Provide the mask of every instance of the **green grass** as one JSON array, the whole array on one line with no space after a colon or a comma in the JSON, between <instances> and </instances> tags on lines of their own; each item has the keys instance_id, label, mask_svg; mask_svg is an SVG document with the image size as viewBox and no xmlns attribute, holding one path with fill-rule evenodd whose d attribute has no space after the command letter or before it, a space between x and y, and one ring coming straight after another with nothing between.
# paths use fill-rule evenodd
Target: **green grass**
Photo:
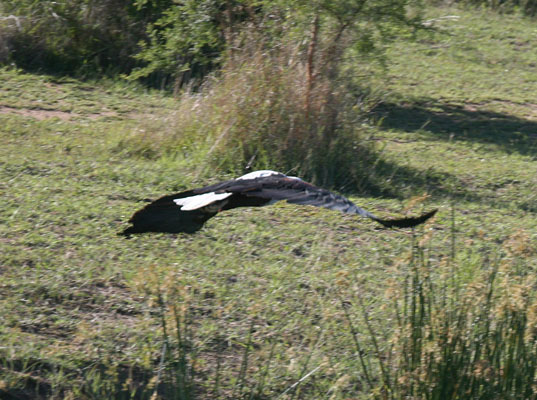
<instances>
[{"instance_id":1,"label":"green grass","mask_svg":"<svg viewBox=\"0 0 537 400\"><path fill-rule=\"evenodd\" d=\"M140 127L173 125L174 100L126 83L62 80L5 69L0 70L1 193L0 231L0 398L49 398L160 398L333 399L416 396L421 383L436 380L400 358L412 350L422 358L419 367L449 365L440 359L427 365L425 342L432 350L435 339L415 340L423 328L441 330L442 322L453 323L453 316L441 316L444 309L461 318L460 343L506 343L504 347L489 347L492 361L459 359L467 381L475 385L475 398L490 398L491 393L509 393L512 398L528 398L528 387L534 380L531 369L509 388L508 375L499 372L509 364L508 353L534 356L535 294L534 274L537 242L536 154L534 53L523 47L536 37L531 21L484 12L432 9L430 17L458 14L459 20L439 23L446 33L424 38L417 43L398 42L387 50L393 65L371 77L372 85L384 84L387 94L375 111L380 120L373 137L384 157L377 170L366 172L381 185L382 198L371 195L376 191L350 194L358 204L383 216L402 213L410 197L427 191L431 197L410 209L413 213L439 206L440 212L434 222L415 232L380 229L370 221L323 210L282 204L267 208L234 210L212 219L198 235L145 235L126 240L116 235L144 199L212 182L191 160L171 156L143 157L125 147L125 139L140 133ZM526 324L517 331L527 336L523 351L509 335L521 317ZM495 277L491 311L483 307L490 279ZM477 321L492 321L488 335L471 330ZM412 314L412 305L428 310ZM454 354L465 354L454 344Z\"/></svg>"}]
</instances>

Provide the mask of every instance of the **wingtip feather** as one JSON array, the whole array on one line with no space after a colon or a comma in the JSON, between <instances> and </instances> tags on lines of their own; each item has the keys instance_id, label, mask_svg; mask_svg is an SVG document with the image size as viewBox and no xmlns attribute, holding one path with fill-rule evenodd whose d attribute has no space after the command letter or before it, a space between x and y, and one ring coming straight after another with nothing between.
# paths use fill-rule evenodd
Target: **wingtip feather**
<instances>
[{"instance_id":1,"label":"wingtip feather","mask_svg":"<svg viewBox=\"0 0 537 400\"><path fill-rule=\"evenodd\" d=\"M390 219L386 220L377 218L375 220L384 226L390 228L396 227L397 228L405 228L414 227L419 225L427 221L437 213L438 209L435 209L431 211L421 215L422 216L397 219Z\"/></svg>"}]
</instances>

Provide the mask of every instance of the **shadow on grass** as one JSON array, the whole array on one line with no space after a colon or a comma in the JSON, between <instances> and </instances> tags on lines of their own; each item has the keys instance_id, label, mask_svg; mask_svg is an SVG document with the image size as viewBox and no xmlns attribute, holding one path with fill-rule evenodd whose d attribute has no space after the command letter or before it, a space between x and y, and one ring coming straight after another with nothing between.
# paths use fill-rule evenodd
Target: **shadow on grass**
<instances>
[{"instance_id":1,"label":"shadow on grass","mask_svg":"<svg viewBox=\"0 0 537 400\"><path fill-rule=\"evenodd\" d=\"M411 196L425 193L440 198L453 198L468 201L483 201L482 197L474 191L466 188L466 184L455 175L430 168L424 170L398 164L385 158L380 154L376 154L377 159L368 165L364 165L364 175L356 188L346 187L339 190L344 193L366 195L376 197L393 198L402 200L407 199Z\"/></svg>"},{"instance_id":2,"label":"shadow on grass","mask_svg":"<svg viewBox=\"0 0 537 400\"><path fill-rule=\"evenodd\" d=\"M537 154L537 122L507 114L481 109L479 105L474 104L463 106L430 101L426 102L418 102L406 105L387 103L378 106L374 111L375 115L382 119L380 129L394 129L409 132L417 132L429 134L435 139L450 140L461 140L496 145L501 149L507 152L517 152L524 155L532 155Z\"/></svg>"},{"instance_id":3,"label":"shadow on grass","mask_svg":"<svg viewBox=\"0 0 537 400\"><path fill-rule=\"evenodd\" d=\"M72 395L72 386L77 385L81 394L86 395L90 398L97 398L101 395L113 393L116 399L149 399L153 391L147 389L148 383L154 375L153 371L147 371L131 366L115 366L116 376L110 377L110 366L102 364L89 364L77 369L68 369L60 365L37 359L8 359L0 356L0 371L13 380L15 377L16 383L6 384L0 388L0 399L28 400L36 400L54 398L63 398ZM69 378L62 382L56 381L50 376L63 376ZM130 385L123 384L130 381Z\"/></svg>"},{"instance_id":4,"label":"shadow on grass","mask_svg":"<svg viewBox=\"0 0 537 400\"><path fill-rule=\"evenodd\" d=\"M59 364L38 359L32 359L6 358L0 354L0 373L5 379L0 387L0 399L11 400L43 400L55 398L71 398L100 399L135 400L164 399L179 399L204 398L200 387L190 396L185 397L184 388L181 383L176 381L177 365L172 362L165 363L160 379L155 380L160 367L156 365L150 370L134 365L120 364L109 364L89 362L82 365L66 367ZM201 381L206 377L200 375Z\"/></svg>"},{"instance_id":5,"label":"shadow on grass","mask_svg":"<svg viewBox=\"0 0 537 400\"><path fill-rule=\"evenodd\" d=\"M343 194L396 199L407 202L412 196L421 195L425 193L437 199L449 199L461 202L493 205L500 208L512 209L515 203L510 199L504 199L495 195L493 190L486 188L479 189L469 185L462 179L455 175L433 167L422 169L400 164L384 157L383 154L372 151L362 151L361 157L362 173L361 179L355 184L351 184L341 187L334 188ZM523 211L535 213L537 209L535 203L532 199L526 199L522 197L516 203L515 207Z\"/></svg>"}]
</instances>

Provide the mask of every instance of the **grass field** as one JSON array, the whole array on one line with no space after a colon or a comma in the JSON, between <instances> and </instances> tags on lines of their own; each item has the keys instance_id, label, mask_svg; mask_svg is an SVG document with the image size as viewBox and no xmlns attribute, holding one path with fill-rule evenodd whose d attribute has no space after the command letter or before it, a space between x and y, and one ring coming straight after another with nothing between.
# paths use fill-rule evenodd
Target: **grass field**
<instances>
[{"instance_id":1,"label":"grass field","mask_svg":"<svg viewBox=\"0 0 537 400\"><path fill-rule=\"evenodd\" d=\"M377 121L374 137L384 168L363 172L391 189L391 196L373 197L372 193L347 193L357 204L381 216L417 213L436 207L440 210L434 220L415 230L383 230L370 221L319 209L280 204L268 208L235 210L221 214L196 235L147 234L127 240L116 235L145 200L228 177L202 175L191 160L171 156L138 157L123 144L142 126L168 126L174 123L175 99L131 84L107 81L87 82L0 69L0 185L2 196L0 235L0 399L225 398L231 399L500 398L525 399L536 397L537 307L535 271L537 256L537 53L532 49L537 35L534 22L515 16L442 8L432 10L429 16L440 32L412 42L400 41L387 48L390 69L366 71L373 86L382 88L384 101L374 110Z\"/></svg>"}]
</instances>

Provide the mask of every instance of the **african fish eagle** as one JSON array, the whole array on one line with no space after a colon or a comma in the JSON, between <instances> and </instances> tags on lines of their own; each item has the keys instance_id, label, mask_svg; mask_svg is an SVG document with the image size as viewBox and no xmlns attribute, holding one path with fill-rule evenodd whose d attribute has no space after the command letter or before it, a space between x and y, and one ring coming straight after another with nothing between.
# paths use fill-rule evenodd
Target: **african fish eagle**
<instances>
[{"instance_id":1,"label":"african fish eagle","mask_svg":"<svg viewBox=\"0 0 537 400\"><path fill-rule=\"evenodd\" d=\"M345 197L315 186L296 177L287 176L278 172L267 170L262 170L249 173L236 179L226 181L212 185L162 197L152 202L135 213L129 221L132 225L120 234L127 235L147 232L190 233L198 231L206 221L221 211L240 207L269 205L281 200L294 204L318 206L351 214L357 214L374 220L386 227L413 227L426 221L436 213L436 209L420 216L400 219L381 219L369 212L357 206Z\"/></svg>"}]
</instances>

